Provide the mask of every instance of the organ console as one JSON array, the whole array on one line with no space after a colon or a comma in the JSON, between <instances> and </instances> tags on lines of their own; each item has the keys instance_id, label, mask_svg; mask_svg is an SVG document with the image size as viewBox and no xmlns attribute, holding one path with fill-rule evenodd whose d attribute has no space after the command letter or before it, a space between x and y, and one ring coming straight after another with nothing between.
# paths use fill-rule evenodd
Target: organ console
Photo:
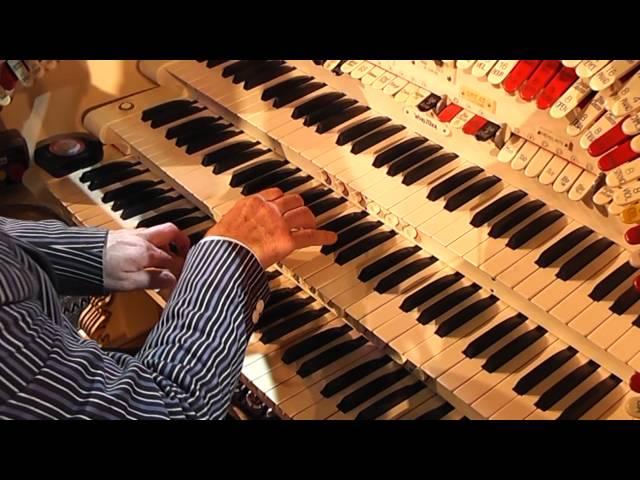
<instances>
[{"instance_id":1,"label":"organ console","mask_svg":"<svg viewBox=\"0 0 640 480\"><path fill-rule=\"evenodd\" d=\"M273 186L300 194L322 226L339 234L335 245L297 251L268 273L272 293L250 342L236 396L255 411L287 419L640 419L640 321L640 252L640 144L640 60L263 60L139 61L139 70L154 86L125 92L84 112L81 125L104 144L104 159L57 177L36 166L37 179L76 223L107 228L142 227L172 221L195 241L240 198ZM148 292L149 297L162 309L167 292Z\"/></svg>"}]
</instances>

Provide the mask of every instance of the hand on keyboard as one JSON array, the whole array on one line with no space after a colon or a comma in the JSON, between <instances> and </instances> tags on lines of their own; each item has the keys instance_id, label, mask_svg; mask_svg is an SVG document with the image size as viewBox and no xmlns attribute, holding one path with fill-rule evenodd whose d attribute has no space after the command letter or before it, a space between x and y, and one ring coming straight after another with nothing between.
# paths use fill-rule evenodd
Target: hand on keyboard
<instances>
[{"instance_id":1,"label":"hand on keyboard","mask_svg":"<svg viewBox=\"0 0 640 480\"><path fill-rule=\"evenodd\" d=\"M282 260L295 250L306 247L332 244L338 239L335 233L316 229L315 217L299 195L285 195L277 188L270 188L260 193L242 199L214 226L207 232L207 236L211 235L226 237L239 241L253 251L264 268L268 267Z\"/></svg>"},{"instance_id":2,"label":"hand on keyboard","mask_svg":"<svg viewBox=\"0 0 640 480\"><path fill-rule=\"evenodd\" d=\"M174 287L180 274L190 243L189 238L173 224L167 223L155 227L130 230L116 230L109 232L104 259L104 282L105 288L111 291L128 291L142 289L170 289ZM176 253L171 253L170 246L175 246Z\"/></svg>"}]
</instances>

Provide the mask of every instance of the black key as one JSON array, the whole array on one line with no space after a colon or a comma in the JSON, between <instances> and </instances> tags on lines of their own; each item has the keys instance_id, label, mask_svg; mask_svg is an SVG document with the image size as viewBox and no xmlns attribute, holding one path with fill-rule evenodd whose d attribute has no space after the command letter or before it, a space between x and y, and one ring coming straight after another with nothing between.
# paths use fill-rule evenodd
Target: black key
<instances>
[{"instance_id":1,"label":"black key","mask_svg":"<svg viewBox=\"0 0 640 480\"><path fill-rule=\"evenodd\" d=\"M422 287L404 299L399 308L404 312L408 312L418 307L433 297L449 288L464 278L459 272L455 272L455 273L443 276L433 281Z\"/></svg>"},{"instance_id":2,"label":"black key","mask_svg":"<svg viewBox=\"0 0 640 480\"><path fill-rule=\"evenodd\" d=\"M493 176L489 176L475 182L466 188L449 198L445 204L444 209L450 212L454 211L461 207L470 201L488 190L497 184L501 182L500 178Z\"/></svg>"},{"instance_id":3,"label":"black key","mask_svg":"<svg viewBox=\"0 0 640 480\"><path fill-rule=\"evenodd\" d=\"M256 328L260 329L279 321L289 315L293 314L311 304L315 301L312 297L305 296L307 297L297 297L270 307L265 309L259 320L256 324Z\"/></svg>"},{"instance_id":4,"label":"black key","mask_svg":"<svg viewBox=\"0 0 640 480\"><path fill-rule=\"evenodd\" d=\"M248 166L239 169L234 172L231 178L229 185L234 188L238 187L251 180L259 177L267 173L278 169L288 164L289 162L285 160L272 160L257 161Z\"/></svg>"},{"instance_id":5,"label":"black key","mask_svg":"<svg viewBox=\"0 0 640 480\"><path fill-rule=\"evenodd\" d=\"M373 161L373 165L375 168L379 168L392 162L428 141L423 137L412 137L397 144L385 150L377 155Z\"/></svg>"},{"instance_id":6,"label":"black key","mask_svg":"<svg viewBox=\"0 0 640 480\"><path fill-rule=\"evenodd\" d=\"M128 170L136 166L140 165L140 162L120 161L115 161L94 168L90 170L83 172L79 179L80 183L88 183L92 181L111 174Z\"/></svg>"},{"instance_id":7,"label":"black key","mask_svg":"<svg viewBox=\"0 0 640 480\"><path fill-rule=\"evenodd\" d=\"M507 247L514 250L519 248L533 238L545 230L564 216L559 210L553 210L543 214L517 231L511 236L506 244Z\"/></svg>"},{"instance_id":8,"label":"black key","mask_svg":"<svg viewBox=\"0 0 640 480\"><path fill-rule=\"evenodd\" d=\"M426 388L425 384L419 381L412 384L404 386L388 394L370 405L358 413L355 420L374 420L401 403Z\"/></svg>"},{"instance_id":9,"label":"black key","mask_svg":"<svg viewBox=\"0 0 640 480\"><path fill-rule=\"evenodd\" d=\"M189 155L191 155L205 149L235 137L242 134L242 132L238 130L232 130L228 129L221 132L214 134L205 138L202 138L187 145L186 152Z\"/></svg>"},{"instance_id":10,"label":"black key","mask_svg":"<svg viewBox=\"0 0 640 480\"><path fill-rule=\"evenodd\" d=\"M385 293L410 278L414 275L427 268L436 262L437 258L433 256L418 259L407 264L381 279L377 284L374 289L377 293Z\"/></svg>"},{"instance_id":11,"label":"black key","mask_svg":"<svg viewBox=\"0 0 640 480\"><path fill-rule=\"evenodd\" d=\"M283 60L269 60L259 64L243 69L235 74L232 83L237 84L242 83L255 76L265 71L269 71L280 66L286 62Z\"/></svg>"},{"instance_id":12,"label":"black key","mask_svg":"<svg viewBox=\"0 0 640 480\"><path fill-rule=\"evenodd\" d=\"M390 118L386 117L372 117L349 127L341 131L336 140L336 144L340 146L350 143L366 135L390 121Z\"/></svg>"},{"instance_id":13,"label":"black key","mask_svg":"<svg viewBox=\"0 0 640 480\"><path fill-rule=\"evenodd\" d=\"M299 292L301 292L301 287L297 286L291 287L285 287L274 290L270 292L269 298L265 306L266 309L280 302L293 296Z\"/></svg>"},{"instance_id":14,"label":"black key","mask_svg":"<svg viewBox=\"0 0 640 480\"><path fill-rule=\"evenodd\" d=\"M427 112L435 108L438 103L441 99L441 97L433 93L431 93L424 99L418 104L418 109L422 112Z\"/></svg>"},{"instance_id":15,"label":"black key","mask_svg":"<svg viewBox=\"0 0 640 480\"><path fill-rule=\"evenodd\" d=\"M415 420L440 420L455 409L451 404L445 402L441 405L430 411L425 413Z\"/></svg>"},{"instance_id":16,"label":"black key","mask_svg":"<svg viewBox=\"0 0 640 480\"><path fill-rule=\"evenodd\" d=\"M207 231L207 228L203 230L198 232L196 232L190 235L189 236L190 243L192 246L196 244L203 238Z\"/></svg>"},{"instance_id":17,"label":"black key","mask_svg":"<svg viewBox=\"0 0 640 480\"><path fill-rule=\"evenodd\" d=\"M590 298L595 301L599 301L603 299L623 282L631 276L636 273L637 269L628 262L625 262L598 283L589 294Z\"/></svg>"},{"instance_id":18,"label":"black key","mask_svg":"<svg viewBox=\"0 0 640 480\"><path fill-rule=\"evenodd\" d=\"M398 133L406 128L402 125L391 125L380 129L361 138L354 142L350 152L356 155L361 153Z\"/></svg>"},{"instance_id":19,"label":"black key","mask_svg":"<svg viewBox=\"0 0 640 480\"><path fill-rule=\"evenodd\" d=\"M327 230L336 233L352 225L368 216L367 212L363 211L353 212L342 215L326 223L318 228L321 230ZM313 210L316 204L315 204L310 207L314 215L318 216ZM337 199L337 196L323 201L333 200ZM340 198L342 200L346 200L341 198ZM319 204L323 202L318 202ZM345 202L340 202L341 204Z\"/></svg>"},{"instance_id":20,"label":"black key","mask_svg":"<svg viewBox=\"0 0 640 480\"><path fill-rule=\"evenodd\" d=\"M296 372L300 377L305 378L315 373L321 369L343 357L367 344L368 342L365 337L360 336L360 337L340 343L329 348L318 355L306 361L300 366Z\"/></svg>"},{"instance_id":21,"label":"black key","mask_svg":"<svg viewBox=\"0 0 640 480\"><path fill-rule=\"evenodd\" d=\"M237 154L231 157L226 158L215 163L213 168L213 172L215 175L219 175L246 163L263 156L271 151L268 149L259 149L255 148Z\"/></svg>"},{"instance_id":22,"label":"black key","mask_svg":"<svg viewBox=\"0 0 640 480\"><path fill-rule=\"evenodd\" d=\"M482 366L483 370L493 373L527 348L532 345L546 334L546 330L542 326L538 326L516 338L491 355Z\"/></svg>"},{"instance_id":23,"label":"black key","mask_svg":"<svg viewBox=\"0 0 640 480\"><path fill-rule=\"evenodd\" d=\"M114 202L111 207L111 211L117 212L143 201L147 201L153 198L168 194L173 192L173 190L169 188L151 188L130 193L129 195L122 197Z\"/></svg>"},{"instance_id":24,"label":"black key","mask_svg":"<svg viewBox=\"0 0 640 480\"><path fill-rule=\"evenodd\" d=\"M204 128L221 120L221 117L207 116L203 116L192 119L169 128L165 133L165 137L168 141L186 135L192 132Z\"/></svg>"},{"instance_id":25,"label":"black key","mask_svg":"<svg viewBox=\"0 0 640 480\"><path fill-rule=\"evenodd\" d=\"M403 368L398 368L397 370L390 372L379 377L358 388L343 398L337 405L338 409L344 413L349 412L364 403L372 397L380 393L408 376L409 372Z\"/></svg>"},{"instance_id":26,"label":"black key","mask_svg":"<svg viewBox=\"0 0 640 480\"><path fill-rule=\"evenodd\" d=\"M316 91L326 86L326 84L322 82L310 82L296 87L277 96L272 106L277 109L281 108L307 96Z\"/></svg>"},{"instance_id":27,"label":"black key","mask_svg":"<svg viewBox=\"0 0 640 480\"><path fill-rule=\"evenodd\" d=\"M294 119L300 119L331 104L344 97L346 95L341 92L329 92L317 96L304 103L297 106L293 111L291 117Z\"/></svg>"},{"instance_id":28,"label":"black key","mask_svg":"<svg viewBox=\"0 0 640 480\"><path fill-rule=\"evenodd\" d=\"M246 81L243 88L247 91L269 82L286 74L296 69L294 66L285 64L275 67L266 69L256 74Z\"/></svg>"},{"instance_id":29,"label":"black key","mask_svg":"<svg viewBox=\"0 0 640 480\"><path fill-rule=\"evenodd\" d=\"M180 100L174 100L145 109L142 113L141 118L142 122L147 122L152 120L158 116L170 111L179 110L186 108L195 104L197 102L194 100L178 99Z\"/></svg>"},{"instance_id":30,"label":"black key","mask_svg":"<svg viewBox=\"0 0 640 480\"><path fill-rule=\"evenodd\" d=\"M285 167L250 181L243 186L241 193L244 195L252 195L272 186L282 180L298 173L300 169L296 167Z\"/></svg>"},{"instance_id":31,"label":"black key","mask_svg":"<svg viewBox=\"0 0 640 480\"><path fill-rule=\"evenodd\" d=\"M516 190L505 195L493 201L474 214L470 223L473 227L478 228L482 226L517 203L527 195L523 190Z\"/></svg>"},{"instance_id":32,"label":"black key","mask_svg":"<svg viewBox=\"0 0 640 480\"><path fill-rule=\"evenodd\" d=\"M356 258L366 253L376 247L386 242L396 236L396 232L392 230L388 231L380 232L372 235L360 241L355 243L341 251L335 258L335 262L339 265L343 265Z\"/></svg>"},{"instance_id":33,"label":"black key","mask_svg":"<svg viewBox=\"0 0 640 480\"><path fill-rule=\"evenodd\" d=\"M496 303L499 299L492 294L488 297L477 301L461 310L443 322L436 330L436 335L443 337L447 336L473 319Z\"/></svg>"},{"instance_id":34,"label":"black key","mask_svg":"<svg viewBox=\"0 0 640 480\"><path fill-rule=\"evenodd\" d=\"M392 268L421 250L421 248L417 246L405 247L387 254L363 268L360 272L358 278L361 282L366 282L372 279L386 271Z\"/></svg>"},{"instance_id":35,"label":"black key","mask_svg":"<svg viewBox=\"0 0 640 480\"><path fill-rule=\"evenodd\" d=\"M611 375L594 386L577 399L569 406L568 406L558 418L558 420L578 420L611 392L621 383L621 379L612 374Z\"/></svg>"},{"instance_id":36,"label":"black key","mask_svg":"<svg viewBox=\"0 0 640 480\"><path fill-rule=\"evenodd\" d=\"M567 234L555 242L549 247L543 251L535 262L539 267L546 268L594 232L589 227L582 226Z\"/></svg>"},{"instance_id":37,"label":"black key","mask_svg":"<svg viewBox=\"0 0 640 480\"><path fill-rule=\"evenodd\" d=\"M326 384L320 392L325 398L329 398L347 388L371 374L377 370L383 367L393 360L389 357L385 355L378 358L367 361L356 366L350 369L344 373L328 382Z\"/></svg>"},{"instance_id":38,"label":"black key","mask_svg":"<svg viewBox=\"0 0 640 480\"><path fill-rule=\"evenodd\" d=\"M601 255L615 243L605 238L600 238L587 246L569 260L556 272L556 276L560 279L566 281L572 278L589 264Z\"/></svg>"},{"instance_id":39,"label":"black key","mask_svg":"<svg viewBox=\"0 0 640 480\"><path fill-rule=\"evenodd\" d=\"M515 329L526 321L527 317L521 313L518 313L494 326L468 344L462 353L468 358L475 358L488 349Z\"/></svg>"},{"instance_id":40,"label":"black key","mask_svg":"<svg viewBox=\"0 0 640 480\"><path fill-rule=\"evenodd\" d=\"M488 122L479 129L475 135L476 140L481 141L486 141L493 138L496 134L500 128L500 126L492 122Z\"/></svg>"},{"instance_id":41,"label":"black key","mask_svg":"<svg viewBox=\"0 0 640 480\"><path fill-rule=\"evenodd\" d=\"M285 193L293 189L312 181L313 177L309 175L297 175L285 179L277 183L273 186L280 189L281 191Z\"/></svg>"},{"instance_id":42,"label":"black key","mask_svg":"<svg viewBox=\"0 0 640 480\"><path fill-rule=\"evenodd\" d=\"M264 90L261 96L261 100L266 102L271 100L284 93L294 88L304 84L312 81L313 77L305 75L301 75L290 78L271 86Z\"/></svg>"},{"instance_id":43,"label":"black key","mask_svg":"<svg viewBox=\"0 0 640 480\"><path fill-rule=\"evenodd\" d=\"M430 157L442 149L440 145L431 144L419 148L393 162L389 167L386 173L390 176L395 176L417 165L421 162Z\"/></svg>"},{"instance_id":44,"label":"black key","mask_svg":"<svg viewBox=\"0 0 640 480\"><path fill-rule=\"evenodd\" d=\"M171 110L157 116L150 122L150 126L152 129L156 129L190 116L205 110L205 106L191 105L189 107L173 110Z\"/></svg>"},{"instance_id":45,"label":"black key","mask_svg":"<svg viewBox=\"0 0 640 480\"><path fill-rule=\"evenodd\" d=\"M313 112L306 116L305 120L303 121L303 125L309 127L313 126L326 119L344 111L358 103L355 99L348 98L344 98Z\"/></svg>"},{"instance_id":46,"label":"black key","mask_svg":"<svg viewBox=\"0 0 640 480\"><path fill-rule=\"evenodd\" d=\"M105 203L115 202L128 196L154 187L163 184L163 180L139 180L111 190L107 192L102 196L101 201Z\"/></svg>"},{"instance_id":47,"label":"black key","mask_svg":"<svg viewBox=\"0 0 640 480\"><path fill-rule=\"evenodd\" d=\"M136 228L147 228L164 223L173 222L183 217L199 211L198 207L193 207L189 208L181 208L165 211L144 219L137 224Z\"/></svg>"},{"instance_id":48,"label":"black key","mask_svg":"<svg viewBox=\"0 0 640 480\"><path fill-rule=\"evenodd\" d=\"M173 223L178 229L182 231L187 229L193 226L210 220L210 217L203 215L199 215L195 216L190 216L178 219L173 222Z\"/></svg>"},{"instance_id":49,"label":"black key","mask_svg":"<svg viewBox=\"0 0 640 480\"><path fill-rule=\"evenodd\" d=\"M88 188L91 191L107 187L116 183L130 179L148 172L149 170L145 168L143 169L132 168L122 171L118 171L105 175L100 176L100 178L94 179L89 183Z\"/></svg>"},{"instance_id":50,"label":"black key","mask_svg":"<svg viewBox=\"0 0 640 480\"><path fill-rule=\"evenodd\" d=\"M632 326L633 325L640 328L640 315L638 315L634 321L632 322Z\"/></svg>"},{"instance_id":51,"label":"black key","mask_svg":"<svg viewBox=\"0 0 640 480\"><path fill-rule=\"evenodd\" d=\"M337 240L334 244L328 245L321 246L321 253L327 255L335 252L350 244L381 227L384 224L380 221L365 221L341 231L337 236Z\"/></svg>"},{"instance_id":52,"label":"black key","mask_svg":"<svg viewBox=\"0 0 640 480\"><path fill-rule=\"evenodd\" d=\"M147 201L125 208L121 216L122 220L126 220L133 217L161 207L165 206L183 199L183 197L179 195L172 196L166 195L151 199Z\"/></svg>"},{"instance_id":53,"label":"black key","mask_svg":"<svg viewBox=\"0 0 640 480\"><path fill-rule=\"evenodd\" d=\"M329 211L346 202L346 198L342 197L332 197L319 201L309 206L310 210L316 217L321 215Z\"/></svg>"},{"instance_id":54,"label":"black key","mask_svg":"<svg viewBox=\"0 0 640 480\"><path fill-rule=\"evenodd\" d=\"M560 380L540 396L534 405L541 410L546 411L550 409L570 392L584 381L600 367L594 360L590 360L583 365L577 368Z\"/></svg>"},{"instance_id":55,"label":"black key","mask_svg":"<svg viewBox=\"0 0 640 480\"><path fill-rule=\"evenodd\" d=\"M244 141L239 141L216 150L205 155L202 161L202 166L209 166L219 161L229 158L260 145L260 142Z\"/></svg>"},{"instance_id":56,"label":"black key","mask_svg":"<svg viewBox=\"0 0 640 480\"><path fill-rule=\"evenodd\" d=\"M513 391L519 395L526 395L542 381L550 376L578 353L573 347L568 347L557 352L539 364L520 379L513 388Z\"/></svg>"},{"instance_id":57,"label":"black key","mask_svg":"<svg viewBox=\"0 0 640 480\"><path fill-rule=\"evenodd\" d=\"M639 293L632 284L625 292L621 294L609 308L610 311L616 314L621 315L623 314L640 299L640 291Z\"/></svg>"},{"instance_id":58,"label":"black key","mask_svg":"<svg viewBox=\"0 0 640 480\"><path fill-rule=\"evenodd\" d=\"M432 187L427 195L427 199L431 201L436 201L464 184L484 171L482 168L475 166L471 166L460 171L448 177Z\"/></svg>"},{"instance_id":59,"label":"black key","mask_svg":"<svg viewBox=\"0 0 640 480\"><path fill-rule=\"evenodd\" d=\"M370 110L369 106L360 105L356 105L342 112L335 114L324 119L319 122L316 127L316 133L321 134L325 133L352 119L357 117Z\"/></svg>"},{"instance_id":60,"label":"black key","mask_svg":"<svg viewBox=\"0 0 640 480\"><path fill-rule=\"evenodd\" d=\"M206 67L210 69L211 69L222 64L227 62L229 60L206 60Z\"/></svg>"},{"instance_id":61,"label":"black key","mask_svg":"<svg viewBox=\"0 0 640 480\"><path fill-rule=\"evenodd\" d=\"M222 72L222 78L228 78L246 69L259 65L261 62L253 60L239 60L225 67Z\"/></svg>"},{"instance_id":62,"label":"black key","mask_svg":"<svg viewBox=\"0 0 640 480\"><path fill-rule=\"evenodd\" d=\"M177 137L175 144L178 147L182 147L186 145L193 144L204 140L218 133L227 130L233 126L229 123L224 123L219 122L201 126L183 134Z\"/></svg>"},{"instance_id":63,"label":"black key","mask_svg":"<svg viewBox=\"0 0 640 480\"><path fill-rule=\"evenodd\" d=\"M545 206L544 202L537 200L533 200L517 208L513 211L502 218L493 225L489 231L488 236L491 238L498 238L503 236L508 232L526 220L527 220L536 212Z\"/></svg>"},{"instance_id":64,"label":"black key","mask_svg":"<svg viewBox=\"0 0 640 480\"><path fill-rule=\"evenodd\" d=\"M454 153L445 153L436 156L412 169L406 172L401 183L408 186L412 185L420 180L452 162L458 158L458 155Z\"/></svg>"},{"instance_id":65,"label":"black key","mask_svg":"<svg viewBox=\"0 0 640 480\"><path fill-rule=\"evenodd\" d=\"M305 356L343 336L352 330L350 326L345 324L339 327L330 328L314 334L304 339L285 349L282 355L282 360L284 364L289 364Z\"/></svg>"},{"instance_id":66,"label":"black key","mask_svg":"<svg viewBox=\"0 0 640 480\"><path fill-rule=\"evenodd\" d=\"M271 343L317 319L329 312L328 308L322 307L315 310L303 312L273 326L263 333L260 339L261 342L265 344Z\"/></svg>"},{"instance_id":67,"label":"black key","mask_svg":"<svg viewBox=\"0 0 640 480\"><path fill-rule=\"evenodd\" d=\"M282 274L280 271L276 270L271 270L273 271L267 271L265 274L266 277L268 282L270 282L275 279L283 275Z\"/></svg>"},{"instance_id":68,"label":"black key","mask_svg":"<svg viewBox=\"0 0 640 480\"><path fill-rule=\"evenodd\" d=\"M467 299L480 290L480 286L476 284L472 284L454 291L422 310L417 320L421 325L426 325L455 307Z\"/></svg>"},{"instance_id":69,"label":"black key","mask_svg":"<svg viewBox=\"0 0 640 480\"><path fill-rule=\"evenodd\" d=\"M323 198L332 193L332 189L320 186L316 186L299 194L303 200L305 205L309 205Z\"/></svg>"}]
</instances>

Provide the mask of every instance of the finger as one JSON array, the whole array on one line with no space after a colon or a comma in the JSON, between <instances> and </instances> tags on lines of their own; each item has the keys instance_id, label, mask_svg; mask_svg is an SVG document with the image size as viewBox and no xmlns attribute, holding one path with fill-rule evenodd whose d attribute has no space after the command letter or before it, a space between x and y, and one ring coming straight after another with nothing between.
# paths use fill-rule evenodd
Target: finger
<instances>
[{"instance_id":1,"label":"finger","mask_svg":"<svg viewBox=\"0 0 640 480\"><path fill-rule=\"evenodd\" d=\"M170 271L161 269L149 269L130 273L127 283L127 290L150 289L162 289L173 288L177 281L175 276Z\"/></svg>"},{"instance_id":2,"label":"finger","mask_svg":"<svg viewBox=\"0 0 640 480\"><path fill-rule=\"evenodd\" d=\"M268 202L273 201L283 196L283 192L278 188L270 188L258 193L257 196Z\"/></svg>"},{"instance_id":3,"label":"finger","mask_svg":"<svg viewBox=\"0 0 640 480\"><path fill-rule=\"evenodd\" d=\"M278 209L281 215L284 215L288 212L303 206L304 205L304 201L301 196L296 194L297 195L285 195L279 198L272 202Z\"/></svg>"},{"instance_id":4,"label":"finger","mask_svg":"<svg viewBox=\"0 0 640 480\"><path fill-rule=\"evenodd\" d=\"M190 239L174 225L170 223L163 224L148 228L142 232L142 236L151 243L156 246L164 249L173 243L177 248L178 255L185 257L190 245Z\"/></svg>"},{"instance_id":5,"label":"finger","mask_svg":"<svg viewBox=\"0 0 640 480\"><path fill-rule=\"evenodd\" d=\"M337 235L333 232L324 230L307 229L303 230L297 231L291 233L295 249L304 248L310 246L317 246L334 244L337 239Z\"/></svg>"},{"instance_id":6,"label":"finger","mask_svg":"<svg viewBox=\"0 0 640 480\"><path fill-rule=\"evenodd\" d=\"M289 211L284 214L283 218L289 230L298 229L316 229L316 221L315 217L309 208L305 207L300 207Z\"/></svg>"},{"instance_id":7,"label":"finger","mask_svg":"<svg viewBox=\"0 0 640 480\"><path fill-rule=\"evenodd\" d=\"M172 256L168 253L156 247L149 243L147 253L147 258L143 268L170 268L173 264Z\"/></svg>"}]
</instances>

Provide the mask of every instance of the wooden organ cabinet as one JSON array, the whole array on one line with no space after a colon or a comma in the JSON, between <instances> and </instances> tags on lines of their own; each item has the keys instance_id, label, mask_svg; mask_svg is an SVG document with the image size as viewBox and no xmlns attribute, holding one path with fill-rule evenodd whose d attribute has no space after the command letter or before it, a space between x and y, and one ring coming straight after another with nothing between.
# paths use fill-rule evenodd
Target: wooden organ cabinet
<instances>
[{"instance_id":1,"label":"wooden organ cabinet","mask_svg":"<svg viewBox=\"0 0 640 480\"><path fill-rule=\"evenodd\" d=\"M32 145L48 136L82 128L104 143L104 160L56 179L35 165L30 171L29 186L62 207L76 223L111 228L146 226L171 220L195 241L242 196L273 186L301 194L321 224L339 233L336 246L299 250L269 272L272 295L248 349L238 396L264 403L253 410L287 419L629 419L640 417L640 340L640 226L640 107L640 60L327 60L291 61L184 60L125 62L63 62L29 101L16 97L23 106L3 113L7 127L20 129ZM162 291L135 297L139 310L152 313L144 328L150 328L166 300ZM109 308L109 302L94 301L89 324L104 332L99 308ZM78 86L66 71L85 73L86 83Z\"/></svg>"}]
</instances>

